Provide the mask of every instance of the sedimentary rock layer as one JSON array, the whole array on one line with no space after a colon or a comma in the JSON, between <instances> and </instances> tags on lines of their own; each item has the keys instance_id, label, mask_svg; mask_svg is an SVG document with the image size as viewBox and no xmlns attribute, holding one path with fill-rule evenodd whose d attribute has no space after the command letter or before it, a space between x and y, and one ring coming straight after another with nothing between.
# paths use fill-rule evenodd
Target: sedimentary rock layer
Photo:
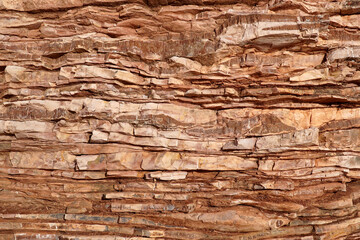
<instances>
[{"instance_id":1,"label":"sedimentary rock layer","mask_svg":"<svg viewBox=\"0 0 360 240\"><path fill-rule=\"evenodd\" d=\"M274 1L192 0L0 0L0 239L122 240L127 239L298 239L303 240L360 239L360 2L355 0L333 1L278 0Z\"/></svg>"}]
</instances>

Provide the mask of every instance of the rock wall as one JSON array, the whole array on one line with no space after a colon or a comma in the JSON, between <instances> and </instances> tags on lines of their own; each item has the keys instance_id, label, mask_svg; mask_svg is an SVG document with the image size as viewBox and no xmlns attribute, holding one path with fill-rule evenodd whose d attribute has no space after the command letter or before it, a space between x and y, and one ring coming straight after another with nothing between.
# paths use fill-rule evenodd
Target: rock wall
<instances>
[{"instance_id":1,"label":"rock wall","mask_svg":"<svg viewBox=\"0 0 360 240\"><path fill-rule=\"evenodd\" d=\"M360 2L356 0L330 1L275 0L271 1L193 0L0 0L0 235L0 239L124 240L169 239L278 239L299 240L360 239Z\"/></svg>"}]
</instances>

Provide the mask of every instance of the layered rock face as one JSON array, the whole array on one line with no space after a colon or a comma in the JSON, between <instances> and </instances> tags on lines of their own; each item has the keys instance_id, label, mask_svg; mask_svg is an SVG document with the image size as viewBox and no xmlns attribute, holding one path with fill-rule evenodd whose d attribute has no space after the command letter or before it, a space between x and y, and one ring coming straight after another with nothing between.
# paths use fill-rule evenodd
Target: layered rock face
<instances>
[{"instance_id":1,"label":"layered rock face","mask_svg":"<svg viewBox=\"0 0 360 240\"><path fill-rule=\"evenodd\" d=\"M127 239L298 239L303 240L360 239L360 2L356 0L330 1L276 0L272 1L192 0L0 0L0 81L1 85L0 126L0 239L122 240Z\"/></svg>"}]
</instances>

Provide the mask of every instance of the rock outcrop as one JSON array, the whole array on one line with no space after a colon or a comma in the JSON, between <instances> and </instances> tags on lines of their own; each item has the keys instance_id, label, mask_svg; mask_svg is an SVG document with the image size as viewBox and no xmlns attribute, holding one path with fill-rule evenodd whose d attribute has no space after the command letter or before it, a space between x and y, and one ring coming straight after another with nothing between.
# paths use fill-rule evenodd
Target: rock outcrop
<instances>
[{"instance_id":1,"label":"rock outcrop","mask_svg":"<svg viewBox=\"0 0 360 240\"><path fill-rule=\"evenodd\" d=\"M330 1L273 0L269 1L199 0L0 0L0 239L122 240L169 239L278 239L299 240L360 239L360 2L356 0Z\"/></svg>"}]
</instances>

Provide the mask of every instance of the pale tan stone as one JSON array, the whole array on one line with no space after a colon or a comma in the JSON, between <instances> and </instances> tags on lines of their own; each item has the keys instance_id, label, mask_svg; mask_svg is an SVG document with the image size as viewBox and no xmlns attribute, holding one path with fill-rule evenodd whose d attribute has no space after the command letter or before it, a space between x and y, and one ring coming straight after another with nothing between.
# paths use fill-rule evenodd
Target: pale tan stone
<instances>
[{"instance_id":1,"label":"pale tan stone","mask_svg":"<svg viewBox=\"0 0 360 240\"><path fill-rule=\"evenodd\" d=\"M99 77L107 79L113 79L115 76L116 71L114 70L103 68L101 68L93 66L89 66L81 65L82 66L78 66L71 70L75 73L74 76L74 77L81 78L90 78Z\"/></svg>"},{"instance_id":2,"label":"pale tan stone","mask_svg":"<svg viewBox=\"0 0 360 240\"><path fill-rule=\"evenodd\" d=\"M0 120L0 131L4 133L28 132L51 132L54 126L53 124L48 122L32 121L8 121Z\"/></svg>"},{"instance_id":3,"label":"pale tan stone","mask_svg":"<svg viewBox=\"0 0 360 240\"><path fill-rule=\"evenodd\" d=\"M141 85L147 85L151 82L147 79L145 79L137 75L127 71L119 70L115 72L115 78L125 82L127 83Z\"/></svg>"},{"instance_id":4,"label":"pale tan stone","mask_svg":"<svg viewBox=\"0 0 360 240\"><path fill-rule=\"evenodd\" d=\"M181 171L177 171L175 172L152 172L147 174L146 177L149 178L153 178L167 181L174 180L178 180L185 179L188 173L186 172Z\"/></svg>"},{"instance_id":5,"label":"pale tan stone","mask_svg":"<svg viewBox=\"0 0 360 240\"><path fill-rule=\"evenodd\" d=\"M96 130L95 129L92 133L91 138L91 142L107 142L109 137L109 133Z\"/></svg>"},{"instance_id":6,"label":"pale tan stone","mask_svg":"<svg viewBox=\"0 0 360 240\"><path fill-rule=\"evenodd\" d=\"M139 136L156 137L157 135L157 129L153 127L142 127L138 128L135 128L134 130L134 134L135 136Z\"/></svg>"},{"instance_id":7,"label":"pale tan stone","mask_svg":"<svg viewBox=\"0 0 360 240\"><path fill-rule=\"evenodd\" d=\"M258 169L261 171L269 171L273 170L273 169L275 162L274 160L261 160L259 161L259 165Z\"/></svg>"},{"instance_id":8,"label":"pale tan stone","mask_svg":"<svg viewBox=\"0 0 360 240\"><path fill-rule=\"evenodd\" d=\"M106 175L112 177L112 176L116 177L133 178L142 178L144 177L144 173L143 172L135 171L122 171L112 170L108 170L106 173ZM109 167L111 163L110 161L109 161L108 162Z\"/></svg>"},{"instance_id":9,"label":"pale tan stone","mask_svg":"<svg viewBox=\"0 0 360 240\"><path fill-rule=\"evenodd\" d=\"M108 140L114 142L126 143L129 144L142 146L163 147L165 148L170 147L177 146L177 141L175 140L165 138L161 137L137 137L115 132L111 132L109 135Z\"/></svg>"},{"instance_id":10,"label":"pale tan stone","mask_svg":"<svg viewBox=\"0 0 360 240\"><path fill-rule=\"evenodd\" d=\"M304 130L295 132L290 134L275 135L262 137L258 139L256 143L256 147L261 150L267 150L272 151L278 149L284 148L299 147L304 147L315 146L319 144L319 130L316 128L310 128Z\"/></svg>"},{"instance_id":11,"label":"pale tan stone","mask_svg":"<svg viewBox=\"0 0 360 240\"><path fill-rule=\"evenodd\" d=\"M170 117L186 124L199 124L208 123L216 121L216 115L215 111L209 110L197 109L193 109L186 107L178 105L172 104L163 104L147 103L142 108L144 116L148 116L152 114L158 115L163 114L167 115Z\"/></svg>"},{"instance_id":12,"label":"pale tan stone","mask_svg":"<svg viewBox=\"0 0 360 240\"><path fill-rule=\"evenodd\" d=\"M334 49L331 51L330 52L328 58L327 58L329 62L343 59L348 58L358 58L360 55L360 48L359 46L355 46L355 47L350 46L348 47L343 47Z\"/></svg>"},{"instance_id":13,"label":"pale tan stone","mask_svg":"<svg viewBox=\"0 0 360 240\"><path fill-rule=\"evenodd\" d=\"M304 81L315 80L324 78L324 74L319 70L316 69L314 70L307 71L302 74L298 76L290 77L290 81Z\"/></svg>"},{"instance_id":14,"label":"pale tan stone","mask_svg":"<svg viewBox=\"0 0 360 240\"><path fill-rule=\"evenodd\" d=\"M49 152L45 153L41 152L10 152L10 161L12 166L18 168L31 168L54 169L73 169L75 166L75 156L68 153L69 152L62 151L60 152Z\"/></svg>"},{"instance_id":15,"label":"pale tan stone","mask_svg":"<svg viewBox=\"0 0 360 240\"><path fill-rule=\"evenodd\" d=\"M316 165L320 167L329 166L337 166L351 169L354 168L360 168L360 156L334 156L336 157L332 157L323 159L317 159L316 161Z\"/></svg>"},{"instance_id":16,"label":"pale tan stone","mask_svg":"<svg viewBox=\"0 0 360 240\"><path fill-rule=\"evenodd\" d=\"M171 58L172 61L179 64L184 66L186 68L193 71L200 72L202 71L202 65L198 62L190 60L190 59L179 57L174 56L174 57Z\"/></svg>"},{"instance_id":17,"label":"pale tan stone","mask_svg":"<svg viewBox=\"0 0 360 240\"><path fill-rule=\"evenodd\" d=\"M272 170L281 170L296 169L307 168L311 168L315 166L315 160L311 159L302 159L298 160L281 160L273 161L274 163Z\"/></svg>"},{"instance_id":18,"label":"pale tan stone","mask_svg":"<svg viewBox=\"0 0 360 240\"><path fill-rule=\"evenodd\" d=\"M5 69L6 76L5 74L6 80L8 82L19 82L24 81L25 74L26 68L19 66L7 66Z\"/></svg>"},{"instance_id":19,"label":"pale tan stone","mask_svg":"<svg viewBox=\"0 0 360 240\"><path fill-rule=\"evenodd\" d=\"M114 212L154 212L173 211L175 208L175 206L168 204L170 205L160 204L127 204L117 203L115 202L111 204L111 211Z\"/></svg>"},{"instance_id":20,"label":"pale tan stone","mask_svg":"<svg viewBox=\"0 0 360 240\"><path fill-rule=\"evenodd\" d=\"M213 157L215 156L208 157L185 155L183 160L193 163L194 166L189 169L206 170L241 170L257 168L257 162L255 161L245 159L240 157L232 156L221 156Z\"/></svg>"},{"instance_id":21,"label":"pale tan stone","mask_svg":"<svg viewBox=\"0 0 360 240\"><path fill-rule=\"evenodd\" d=\"M125 133L131 135L134 133L134 129L132 125L128 123L120 122L119 123L115 123L111 125L110 131L112 132L116 132Z\"/></svg>"},{"instance_id":22,"label":"pale tan stone","mask_svg":"<svg viewBox=\"0 0 360 240\"><path fill-rule=\"evenodd\" d=\"M56 138L61 142L68 142L87 143L89 140L89 135L91 134L85 133L74 133L76 134L68 133L56 132Z\"/></svg>"},{"instance_id":23,"label":"pale tan stone","mask_svg":"<svg viewBox=\"0 0 360 240\"><path fill-rule=\"evenodd\" d=\"M84 99L84 105L86 110L91 113L92 112L96 113L99 112L99 113L104 112L110 112L114 109L110 106L110 102L98 99L95 99L88 98Z\"/></svg>"},{"instance_id":24,"label":"pale tan stone","mask_svg":"<svg viewBox=\"0 0 360 240\"><path fill-rule=\"evenodd\" d=\"M250 150L254 149L257 138L246 138L244 139L236 139L233 141L227 143L221 148L224 150Z\"/></svg>"}]
</instances>

